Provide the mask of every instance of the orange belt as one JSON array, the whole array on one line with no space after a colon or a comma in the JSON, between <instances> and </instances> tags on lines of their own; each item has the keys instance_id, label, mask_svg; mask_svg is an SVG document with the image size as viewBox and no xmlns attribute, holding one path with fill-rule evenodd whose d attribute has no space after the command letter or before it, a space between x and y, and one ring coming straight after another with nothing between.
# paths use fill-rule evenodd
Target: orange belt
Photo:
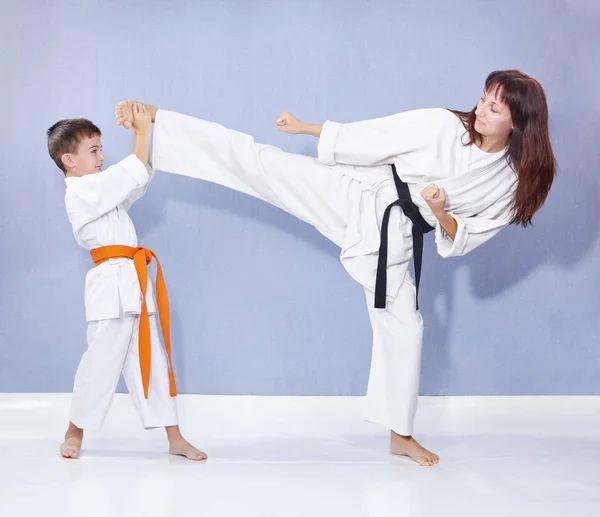
<instances>
[{"instance_id":1,"label":"orange belt","mask_svg":"<svg viewBox=\"0 0 600 517\"><path fill-rule=\"evenodd\" d=\"M170 386L170 396L176 396L176 384L172 365L170 335L170 318L168 296L161 267L158 259L152 250L141 247L136 248L122 245L111 245L90 250L92 259L96 267L110 259L119 258L133 259L139 281L142 294L142 303L139 327L139 343L138 343L142 380L145 398L148 398L151 362L151 339L149 317L146 301L148 266L152 261L153 256L156 261L157 270L156 281L156 297L161 329L168 358Z\"/></svg>"}]
</instances>

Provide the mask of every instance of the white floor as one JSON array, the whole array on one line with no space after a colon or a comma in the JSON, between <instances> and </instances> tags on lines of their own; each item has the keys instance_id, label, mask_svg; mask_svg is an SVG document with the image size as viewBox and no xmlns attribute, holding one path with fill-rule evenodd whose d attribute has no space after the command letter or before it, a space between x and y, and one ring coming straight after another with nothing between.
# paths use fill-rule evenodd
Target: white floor
<instances>
[{"instance_id":1,"label":"white floor","mask_svg":"<svg viewBox=\"0 0 600 517\"><path fill-rule=\"evenodd\" d=\"M187 438L210 455L207 463L199 464L166 455L166 441L162 430L141 431L127 395L117 395L104 430L86 438L81 460L64 460L57 453L66 422L69 394L0 394L0 517L235 516L292 517L426 517L507 517L600 516L600 397L487 397L423 398L420 405L417 438L441 456L441 464L432 468L420 467L407 460L388 455L387 432L361 420L361 399L346 397L223 397L179 396L182 427Z\"/></svg>"}]
</instances>

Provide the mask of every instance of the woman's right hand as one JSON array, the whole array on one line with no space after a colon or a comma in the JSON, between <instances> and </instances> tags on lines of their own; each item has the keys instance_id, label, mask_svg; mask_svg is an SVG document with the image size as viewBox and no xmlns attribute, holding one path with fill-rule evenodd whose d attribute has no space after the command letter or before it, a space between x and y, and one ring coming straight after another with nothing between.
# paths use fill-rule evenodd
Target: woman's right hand
<instances>
[{"instance_id":1,"label":"woman's right hand","mask_svg":"<svg viewBox=\"0 0 600 517\"><path fill-rule=\"evenodd\" d=\"M297 119L293 115L286 111L285 111L277 118L276 123L277 129L285 133L294 134L303 134L307 124Z\"/></svg>"}]
</instances>

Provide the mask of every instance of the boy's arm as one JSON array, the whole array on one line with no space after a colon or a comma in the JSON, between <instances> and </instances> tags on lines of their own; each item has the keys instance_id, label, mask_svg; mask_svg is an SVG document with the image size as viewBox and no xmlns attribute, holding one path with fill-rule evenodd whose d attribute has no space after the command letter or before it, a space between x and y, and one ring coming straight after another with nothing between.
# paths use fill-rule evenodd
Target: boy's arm
<instances>
[{"instance_id":1,"label":"boy's arm","mask_svg":"<svg viewBox=\"0 0 600 517\"><path fill-rule=\"evenodd\" d=\"M150 142L152 131L152 117L150 113L143 104L135 104L132 108L134 120L133 123L134 137L135 135L134 153L146 166L149 176L148 182L135 189L126 199L122 204L123 209L127 210L138 200L145 194L151 181L155 175L155 171L149 161Z\"/></svg>"},{"instance_id":2,"label":"boy's arm","mask_svg":"<svg viewBox=\"0 0 600 517\"><path fill-rule=\"evenodd\" d=\"M133 153L120 162L101 172L75 178L68 183L65 200L68 215L75 232L82 227L114 209L126 201L129 195L137 189L142 188L149 182L149 175L145 165Z\"/></svg>"},{"instance_id":3,"label":"boy's arm","mask_svg":"<svg viewBox=\"0 0 600 517\"><path fill-rule=\"evenodd\" d=\"M135 138L133 155L134 153L145 166L149 163L150 143L152 129L152 118L149 112L143 104L139 103L135 103L132 108L133 114L133 127Z\"/></svg>"},{"instance_id":4,"label":"boy's arm","mask_svg":"<svg viewBox=\"0 0 600 517\"><path fill-rule=\"evenodd\" d=\"M123 209L127 210L138 200L145 194L149 187L151 182L155 175L156 171L149 162L146 167L149 177L149 178L146 184L138 187L130 194L122 204Z\"/></svg>"},{"instance_id":5,"label":"boy's arm","mask_svg":"<svg viewBox=\"0 0 600 517\"><path fill-rule=\"evenodd\" d=\"M133 154L129 156L117 164L101 172L84 176L73 181L68 187L65 199L68 214L75 231L126 202L131 195L141 190L142 194L150 179L151 175L148 169L151 131L152 127L151 116L142 104L134 107L134 120L133 124L135 137Z\"/></svg>"}]
</instances>

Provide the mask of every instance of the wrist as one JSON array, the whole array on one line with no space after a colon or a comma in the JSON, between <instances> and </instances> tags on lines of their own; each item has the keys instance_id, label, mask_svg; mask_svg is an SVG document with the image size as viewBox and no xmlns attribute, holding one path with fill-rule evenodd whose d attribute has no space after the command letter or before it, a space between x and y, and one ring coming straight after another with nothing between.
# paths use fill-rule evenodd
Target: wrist
<instances>
[{"instance_id":1,"label":"wrist","mask_svg":"<svg viewBox=\"0 0 600 517\"><path fill-rule=\"evenodd\" d=\"M320 137L321 129L322 126L318 124L304 124L305 128L304 132L302 133L317 137L318 138Z\"/></svg>"},{"instance_id":2,"label":"wrist","mask_svg":"<svg viewBox=\"0 0 600 517\"><path fill-rule=\"evenodd\" d=\"M302 122L300 125L299 130L299 134L311 135L311 125L307 123Z\"/></svg>"},{"instance_id":3,"label":"wrist","mask_svg":"<svg viewBox=\"0 0 600 517\"><path fill-rule=\"evenodd\" d=\"M137 128L134 127L134 134L136 137L145 138L151 135L151 127L147 127Z\"/></svg>"},{"instance_id":4,"label":"wrist","mask_svg":"<svg viewBox=\"0 0 600 517\"><path fill-rule=\"evenodd\" d=\"M443 207L438 208L432 209L432 212L435 217L439 219L444 218L447 214L447 213Z\"/></svg>"}]
</instances>

